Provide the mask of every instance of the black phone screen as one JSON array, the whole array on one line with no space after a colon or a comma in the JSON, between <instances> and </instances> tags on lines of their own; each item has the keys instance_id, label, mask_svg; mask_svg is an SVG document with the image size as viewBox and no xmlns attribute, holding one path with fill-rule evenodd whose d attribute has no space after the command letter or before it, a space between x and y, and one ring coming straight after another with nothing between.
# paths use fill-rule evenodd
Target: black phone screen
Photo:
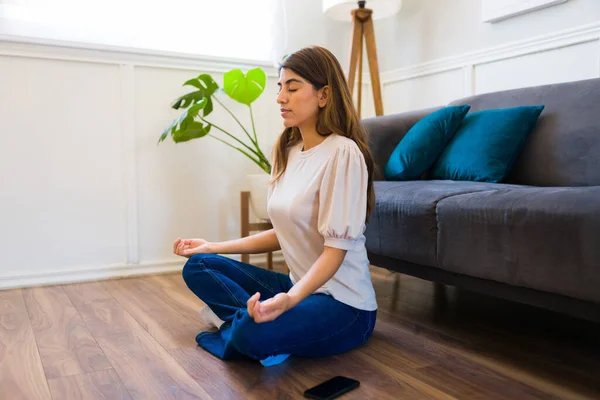
<instances>
[{"instance_id":1,"label":"black phone screen","mask_svg":"<svg viewBox=\"0 0 600 400\"><path fill-rule=\"evenodd\" d=\"M304 392L305 397L314 399L325 400L333 399L349 391L354 389L360 385L358 381L353 379L341 376L336 376Z\"/></svg>"}]
</instances>

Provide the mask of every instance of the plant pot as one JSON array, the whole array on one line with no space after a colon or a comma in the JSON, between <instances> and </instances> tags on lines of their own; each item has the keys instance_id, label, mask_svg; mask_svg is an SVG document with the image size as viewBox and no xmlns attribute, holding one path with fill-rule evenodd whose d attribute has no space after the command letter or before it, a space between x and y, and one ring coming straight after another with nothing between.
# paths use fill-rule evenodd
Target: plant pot
<instances>
[{"instance_id":1,"label":"plant pot","mask_svg":"<svg viewBox=\"0 0 600 400\"><path fill-rule=\"evenodd\" d=\"M266 173L262 173L260 174L249 174L248 177L250 185L250 204L253 212L256 217L262 220L270 220L267 211L267 204L268 182L270 179L270 175Z\"/></svg>"}]
</instances>

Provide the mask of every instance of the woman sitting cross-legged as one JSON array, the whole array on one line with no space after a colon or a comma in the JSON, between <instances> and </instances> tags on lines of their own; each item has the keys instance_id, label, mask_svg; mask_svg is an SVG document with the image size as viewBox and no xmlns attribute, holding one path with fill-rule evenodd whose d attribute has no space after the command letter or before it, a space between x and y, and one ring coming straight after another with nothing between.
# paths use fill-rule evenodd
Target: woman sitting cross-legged
<instances>
[{"instance_id":1,"label":"woman sitting cross-legged","mask_svg":"<svg viewBox=\"0 0 600 400\"><path fill-rule=\"evenodd\" d=\"M206 321L210 321L219 329L214 332L200 332L196 338L197 344L216 356L225 359L246 355L267 365L279 364L289 356L318 357L343 353L365 344L373 332L376 319L377 305L371 279L365 243L364 231L374 205L373 174L373 160L366 143L366 135L359 123L348 86L339 63L332 53L321 47L307 47L287 56L279 68L279 91L277 97L285 127L274 148L271 181L268 188L268 213L274 229L243 238L224 242L212 243L202 239L177 239L173 246L176 254L189 258L183 269L183 277L188 287L207 305L201 313ZM217 254L257 254L281 249L290 271L288 275L252 266Z\"/></svg>"}]
</instances>

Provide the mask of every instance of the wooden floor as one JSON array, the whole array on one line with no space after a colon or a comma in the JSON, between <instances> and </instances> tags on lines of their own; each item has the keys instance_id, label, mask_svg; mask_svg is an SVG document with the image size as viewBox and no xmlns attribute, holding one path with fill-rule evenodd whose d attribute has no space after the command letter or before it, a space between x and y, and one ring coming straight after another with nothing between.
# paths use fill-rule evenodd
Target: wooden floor
<instances>
[{"instance_id":1,"label":"wooden floor","mask_svg":"<svg viewBox=\"0 0 600 400\"><path fill-rule=\"evenodd\" d=\"M79 284L0 291L0 399L193 399L299 399L305 389L336 375L348 376L361 381L360 388L342 397L348 399L565 399L600 398L600 326L529 307L440 286L402 275L398 300L392 305L393 274L373 267L373 276L380 308L374 335L364 347L342 355L320 359L291 358L282 365L266 368L253 361L222 362L198 347L193 339L204 327L196 314L202 303L187 289L179 274L173 274Z\"/></svg>"}]
</instances>

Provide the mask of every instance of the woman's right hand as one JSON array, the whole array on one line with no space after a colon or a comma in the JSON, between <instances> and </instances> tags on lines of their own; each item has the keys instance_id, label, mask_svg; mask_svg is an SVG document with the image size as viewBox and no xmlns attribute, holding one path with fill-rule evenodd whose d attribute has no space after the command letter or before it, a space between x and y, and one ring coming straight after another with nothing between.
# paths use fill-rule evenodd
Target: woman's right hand
<instances>
[{"instance_id":1,"label":"woman's right hand","mask_svg":"<svg viewBox=\"0 0 600 400\"><path fill-rule=\"evenodd\" d=\"M210 248L210 243L202 239L184 239L178 238L173 245L173 252L178 255L188 258L195 254L207 253L211 253Z\"/></svg>"}]
</instances>

